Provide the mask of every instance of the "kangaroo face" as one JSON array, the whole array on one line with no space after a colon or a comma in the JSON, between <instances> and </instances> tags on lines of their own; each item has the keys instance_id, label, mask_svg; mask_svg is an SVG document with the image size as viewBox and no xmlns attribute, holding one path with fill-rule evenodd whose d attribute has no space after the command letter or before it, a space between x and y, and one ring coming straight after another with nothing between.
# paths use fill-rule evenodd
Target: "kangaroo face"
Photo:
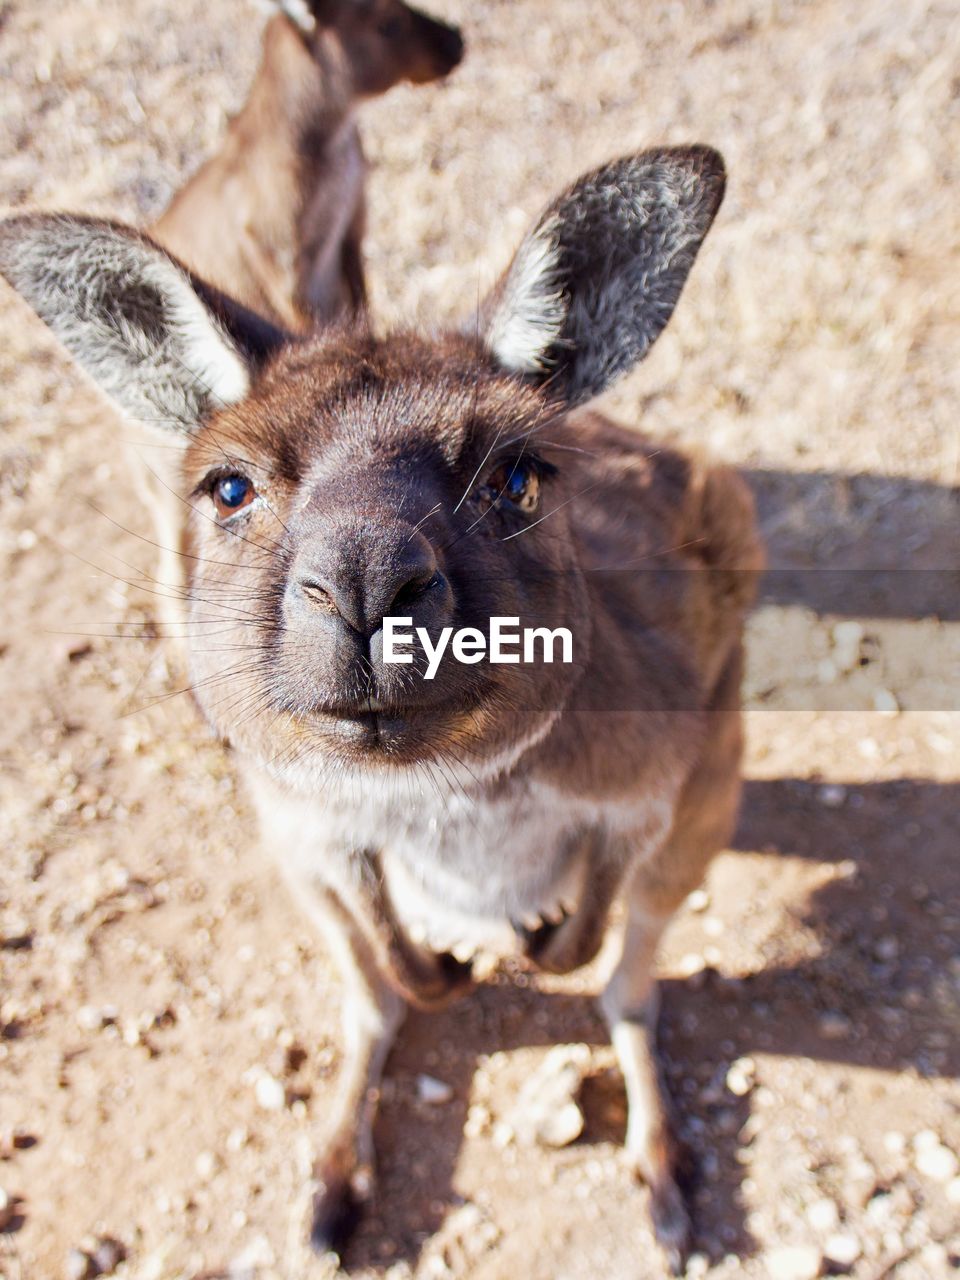
<instances>
[{"instance_id":1,"label":"kangaroo face","mask_svg":"<svg viewBox=\"0 0 960 1280\"><path fill-rule=\"evenodd\" d=\"M529 627L566 628L583 613L583 588L567 527L566 499L577 489L575 454L561 452L566 426L543 393L478 362L472 344L454 339L442 348L406 336L388 341L316 342L283 353L243 404L221 415L192 441L185 458L185 490L190 496L192 676L205 712L221 733L258 758L318 771L346 761L384 768L439 757L483 761L542 728L565 698L579 668L575 663L460 663L448 651L430 680L418 645L408 665L385 661L383 618L403 616L437 642L444 628L488 630L491 617L515 617ZM590 635L585 616L576 632L579 663Z\"/></svg>"},{"instance_id":2,"label":"kangaroo face","mask_svg":"<svg viewBox=\"0 0 960 1280\"><path fill-rule=\"evenodd\" d=\"M463 41L457 30L397 0L322 0L311 5L318 27L335 30L353 70L355 91L362 96L378 95L403 81L421 84L443 77L457 66L463 56Z\"/></svg>"}]
</instances>

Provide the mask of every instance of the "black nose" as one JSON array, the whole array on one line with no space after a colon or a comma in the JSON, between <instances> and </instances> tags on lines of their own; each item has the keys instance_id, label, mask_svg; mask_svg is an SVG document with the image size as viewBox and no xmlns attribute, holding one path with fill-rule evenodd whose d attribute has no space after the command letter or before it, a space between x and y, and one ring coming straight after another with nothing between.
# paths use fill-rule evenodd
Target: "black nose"
<instances>
[{"instance_id":1,"label":"black nose","mask_svg":"<svg viewBox=\"0 0 960 1280\"><path fill-rule=\"evenodd\" d=\"M389 616L411 616L426 596L443 583L434 549L424 536L411 528L397 525L372 531L353 531L309 543L297 556L293 578L300 597L316 609L337 614L354 630L368 637L380 628L383 618Z\"/></svg>"},{"instance_id":2,"label":"black nose","mask_svg":"<svg viewBox=\"0 0 960 1280\"><path fill-rule=\"evenodd\" d=\"M417 33L424 45L431 50L433 60L438 74L445 75L460 63L464 52L464 42L459 29L414 10L417 21Z\"/></svg>"},{"instance_id":3,"label":"black nose","mask_svg":"<svg viewBox=\"0 0 960 1280\"><path fill-rule=\"evenodd\" d=\"M437 44L441 62L444 73L449 72L459 64L463 56L464 44L460 31L456 28L443 26Z\"/></svg>"}]
</instances>

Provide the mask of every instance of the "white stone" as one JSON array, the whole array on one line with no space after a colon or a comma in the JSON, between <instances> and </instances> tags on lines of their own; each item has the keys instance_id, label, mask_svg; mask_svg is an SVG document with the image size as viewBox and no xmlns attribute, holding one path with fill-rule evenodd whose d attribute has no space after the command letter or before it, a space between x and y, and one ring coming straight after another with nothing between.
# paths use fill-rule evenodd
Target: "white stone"
<instances>
[{"instance_id":1,"label":"white stone","mask_svg":"<svg viewBox=\"0 0 960 1280\"><path fill-rule=\"evenodd\" d=\"M560 1148L568 1145L575 1141L583 1131L584 1119L578 1104L572 1100L544 1118L538 1128L537 1137L541 1144L549 1147Z\"/></svg>"},{"instance_id":2,"label":"white stone","mask_svg":"<svg viewBox=\"0 0 960 1280\"><path fill-rule=\"evenodd\" d=\"M524 1085L507 1119L507 1125L521 1143L558 1147L566 1146L577 1138L583 1129L583 1115L575 1098L591 1060L591 1050L586 1044L554 1045Z\"/></svg>"},{"instance_id":3,"label":"white stone","mask_svg":"<svg viewBox=\"0 0 960 1280\"><path fill-rule=\"evenodd\" d=\"M807 1208L806 1215L807 1220L814 1230L825 1233L836 1231L840 1223L840 1217L838 1208L834 1201L827 1198L823 1198L814 1202Z\"/></svg>"},{"instance_id":4,"label":"white stone","mask_svg":"<svg viewBox=\"0 0 960 1280\"><path fill-rule=\"evenodd\" d=\"M912 1145L916 1151L927 1150L931 1149L940 1145L940 1137L935 1131L928 1129L919 1131L912 1139Z\"/></svg>"},{"instance_id":5,"label":"white stone","mask_svg":"<svg viewBox=\"0 0 960 1280\"><path fill-rule=\"evenodd\" d=\"M823 1260L821 1252L817 1247L810 1245L776 1247L766 1255L767 1273L771 1280L815 1280L821 1273Z\"/></svg>"},{"instance_id":6,"label":"white stone","mask_svg":"<svg viewBox=\"0 0 960 1280\"><path fill-rule=\"evenodd\" d=\"M837 1232L828 1237L825 1243L824 1253L828 1260L835 1265L846 1268L851 1266L860 1256L862 1252L862 1248L857 1238L850 1233L842 1232Z\"/></svg>"},{"instance_id":7,"label":"white stone","mask_svg":"<svg viewBox=\"0 0 960 1280\"><path fill-rule=\"evenodd\" d=\"M839 784L825 784L818 789L817 795L820 802L826 807L834 809L842 807L847 797L847 788Z\"/></svg>"},{"instance_id":8,"label":"white stone","mask_svg":"<svg viewBox=\"0 0 960 1280\"><path fill-rule=\"evenodd\" d=\"M924 1147L916 1151L914 1161L915 1169L924 1176L938 1182L948 1182L956 1176L960 1167L960 1162L954 1152L939 1142L936 1146Z\"/></svg>"},{"instance_id":9,"label":"white stone","mask_svg":"<svg viewBox=\"0 0 960 1280\"><path fill-rule=\"evenodd\" d=\"M282 1083L271 1075L263 1074L258 1077L254 1086L256 1101L263 1110L278 1111L284 1109L286 1098L285 1089Z\"/></svg>"},{"instance_id":10,"label":"white stone","mask_svg":"<svg viewBox=\"0 0 960 1280\"><path fill-rule=\"evenodd\" d=\"M427 1074L420 1074L417 1079L417 1089L419 1100L429 1105L442 1105L451 1101L454 1095L454 1090L450 1085Z\"/></svg>"},{"instance_id":11,"label":"white stone","mask_svg":"<svg viewBox=\"0 0 960 1280\"><path fill-rule=\"evenodd\" d=\"M755 1083L756 1065L752 1058L745 1057L736 1060L731 1066L726 1076L726 1087L730 1092L739 1097L746 1096L752 1089Z\"/></svg>"}]
</instances>

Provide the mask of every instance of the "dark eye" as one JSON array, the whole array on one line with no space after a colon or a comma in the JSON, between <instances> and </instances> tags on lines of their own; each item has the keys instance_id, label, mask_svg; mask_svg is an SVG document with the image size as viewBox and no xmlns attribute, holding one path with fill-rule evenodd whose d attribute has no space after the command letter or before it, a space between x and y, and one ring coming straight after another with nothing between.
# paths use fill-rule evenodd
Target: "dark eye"
<instances>
[{"instance_id":1,"label":"dark eye","mask_svg":"<svg viewBox=\"0 0 960 1280\"><path fill-rule=\"evenodd\" d=\"M217 512L222 519L234 514L252 503L257 494L253 485L245 476L237 474L229 474L218 477L213 487L212 496Z\"/></svg>"},{"instance_id":2,"label":"dark eye","mask_svg":"<svg viewBox=\"0 0 960 1280\"><path fill-rule=\"evenodd\" d=\"M519 459L514 462L500 465L491 475L485 487L490 501L507 500L526 515L536 511L540 499L541 479L539 467L533 460Z\"/></svg>"}]
</instances>

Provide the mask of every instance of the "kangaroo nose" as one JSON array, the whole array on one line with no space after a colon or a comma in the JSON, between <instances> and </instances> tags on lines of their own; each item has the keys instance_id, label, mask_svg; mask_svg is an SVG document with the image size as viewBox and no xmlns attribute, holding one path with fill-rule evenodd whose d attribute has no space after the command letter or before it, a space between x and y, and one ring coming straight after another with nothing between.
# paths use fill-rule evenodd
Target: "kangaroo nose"
<instances>
[{"instance_id":1,"label":"kangaroo nose","mask_svg":"<svg viewBox=\"0 0 960 1280\"><path fill-rule=\"evenodd\" d=\"M384 617L408 613L440 579L435 552L428 540L413 529L394 529L388 533L380 529L377 537L365 545L357 545L357 538L348 538L335 547L311 547L298 566L297 583L301 595L314 607L340 616L352 629L368 637L379 629Z\"/></svg>"},{"instance_id":2,"label":"kangaroo nose","mask_svg":"<svg viewBox=\"0 0 960 1280\"><path fill-rule=\"evenodd\" d=\"M457 66L462 59L464 50L464 42L459 30L455 28L443 26L439 34L438 49L442 65L447 73Z\"/></svg>"}]
</instances>

